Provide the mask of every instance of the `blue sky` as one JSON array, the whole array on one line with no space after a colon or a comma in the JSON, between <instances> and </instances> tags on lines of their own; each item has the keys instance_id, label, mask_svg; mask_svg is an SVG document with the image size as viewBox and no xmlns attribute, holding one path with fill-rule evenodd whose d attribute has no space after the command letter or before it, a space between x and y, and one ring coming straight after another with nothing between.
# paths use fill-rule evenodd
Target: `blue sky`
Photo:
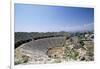
<instances>
[{"instance_id":1,"label":"blue sky","mask_svg":"<svg viewBox=\"0 0 100 69\"><path fill-rule=\"evenodd\" d=\"M56 6L41 5L25 4L15 4L14 10L15 12L14 11L15 19L15 32L53 32L66 31L70 31L72 32L77 31L92 30L93 30L94 24L94 9L92 8L72 7Z\"/></svg>"}]
</instances>

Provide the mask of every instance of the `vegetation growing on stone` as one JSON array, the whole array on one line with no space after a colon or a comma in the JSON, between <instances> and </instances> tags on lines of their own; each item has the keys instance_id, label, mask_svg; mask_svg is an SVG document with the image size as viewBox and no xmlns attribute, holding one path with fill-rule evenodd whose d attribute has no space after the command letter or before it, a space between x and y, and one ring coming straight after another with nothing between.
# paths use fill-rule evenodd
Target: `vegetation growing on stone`
<instances>
[{"instance_id":1,"label":"vegetation growing on stone","mask_svg":"<svg viewBox=\"0 0 100 69\"><path fill-rule=\"evenodd\" d=\"M94 38L90 37L92 36L94 37L92 32L87 33L81 32L82 33L78 32L76 33L60 32L55 32L39 33L37 32L33 33L35 32L30 33L24 32L25 33L21 32L16 32L15 35L15 43L19 41L19 42L21 41L25 41L27 42L23 43L16 48L15 49L15 65L22 64L26 64L24 63L30 64L30 63L34 64L51 63L59 63L71 61L93 61L94 59ZM35 38L40 38L36 40L34 40L32 39ZM31 39L31 41L29 41L27 40ZM89 34L88 35L88 36L85 35ZM54 36L52 37L49 36Z\"/></svg>"}]
</instances>

